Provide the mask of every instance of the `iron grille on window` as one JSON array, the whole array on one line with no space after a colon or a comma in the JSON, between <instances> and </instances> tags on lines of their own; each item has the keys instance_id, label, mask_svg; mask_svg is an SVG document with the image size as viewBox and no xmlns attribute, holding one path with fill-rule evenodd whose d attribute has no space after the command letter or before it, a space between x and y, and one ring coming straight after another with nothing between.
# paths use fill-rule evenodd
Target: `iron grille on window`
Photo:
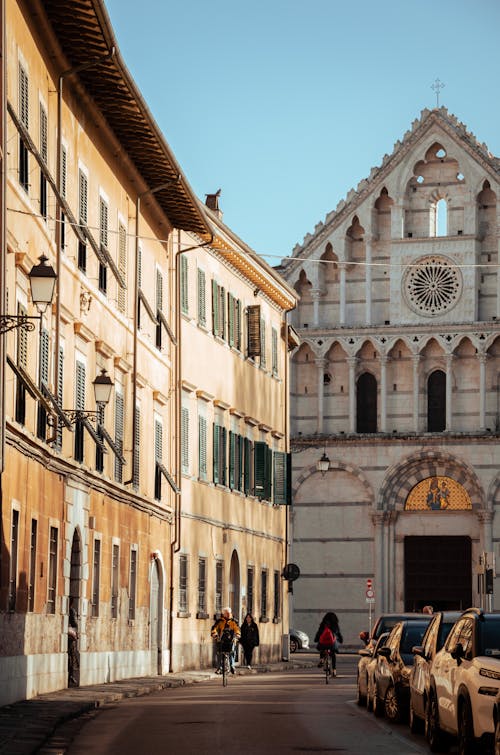
<instances>
[{"instance_id":1,"label":"iron grille on window","mask_svg":"<svg viewBox=\"0 0 500 755\"><path fill-rule=\"evenodd\" d=\"M261 570L261 603L260 620L267 618L267 579L268 575L266 570Z\"/></svg>"},{"instance_id":2,"label":"iron grille on window","mask_svg":"<svg viewBox=\"0 0 500 755\"><path fill-rule=\"evenodd\" d=\"M118 616L119 581L119 545L113 543L112 554L112 583L111 606L111 618L117 618Z\"/></svg>"},{"instance_id":3,"label":"iron grille on window","mask_svg":"<svg viewBox=\"0 0 500 755\"><path fill-rule=\"evenodd\" d=\"M128 616L129 620L135 620L136 594L137 566L137 552L135 549L131 549L130 556L130 578L129 601L129 607Z\"/></svg>"},{"instance_id":4,"label":"iron grille on window","mask_svg":"<svg viewBox=\"0 0 500 755\"><path fill-rule=\"evenodd\" d=\"M100 565L101 543L99 539L94 539L93 564L92 595L92 600L91 613L92 617L99 617L100 583Z\"/></svg>"},{"instance_id":5,"label":"iron grille on window","mask_svg":"<svg viewBox=\"0 0 500 755\"><path fill-rule=\"evenodd\" d=\"M49 550L49 562L48 585L47 613L51 614L55 614L56 602L57 572L58 537L58 529L55 527L50 527Z\"/></svg>"},{"instance_id":6,"label":"iron grille on window","mask_svg":"<svg viewBox=\"0 0 500 755\"><path fill-rule=\"evenodd\" d=\"M206 614L206 558L199 558L198 565L198 614Z\"/></svg>"},{"instance_id":7,"label":"iron grille on window","mask_svg":"<svg viewBox=\"0 0 500 755\"><path fill-rule=\"evenodd\" d=\"M30 553L29 586L28 603L28 611L33 613L35 602L36 565L37 543L37 525L38 523L36 519L31 519Z\"/></svg>"},{"instance_id":8,"label":"iron grille on window","mask_svg":"<svg viewBox=\"0 0 500 755\"><path fill-rule=\"evenodd\" d=\"M215 586L215 611L218 618L220 614L222 609L223 578L223 562L219 560L216 563Z\"/></svg>"}]
</instances>

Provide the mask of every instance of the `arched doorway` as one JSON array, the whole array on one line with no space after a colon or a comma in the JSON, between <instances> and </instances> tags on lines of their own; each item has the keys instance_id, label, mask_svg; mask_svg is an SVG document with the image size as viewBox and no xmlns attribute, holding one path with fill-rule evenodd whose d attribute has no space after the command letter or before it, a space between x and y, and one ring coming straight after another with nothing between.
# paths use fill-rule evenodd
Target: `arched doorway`
<instances>
[{"instance_id":1,"label":"arched doorway","mask_svg":"<svg viewBox=\"0 0 500 755\"><path fill-rule=\"evenodd\" d=\"M233 550L230 567L229 580L229 605L231 608L233 615L239 623L241 619L240 614L240 568L238 555L235 550Z\"/></svg>"},{"instance_id":2,"label":"arched doorway","mask_svg":"<svg viewBox=\"0 0 500 755\"><path fill-rule=\"evenodd\" d=\"M80 666L79 643L77 634L80 629L80 600L81 578L81 565L82 561L81 546L81 540L79 532L76 528L73 534L70 563L70 577L68 603L68 686L73 687L78 687L80 683Z\"/></svg>"},{"instance_id":3,"label":"arched doorway","mask_svg":"<svg viewBox=\"0 0 500 755\"><path fill-rule=\"evenodd\" d=\"M151 577L150 612L150 646L151 668L151 673L156 674L160 673L161 663L161 624L160 620L161 614L161 598L162 594L160 588L161 582L159 564L157 558L152 562Z\"/></svg>"}]
</instances>

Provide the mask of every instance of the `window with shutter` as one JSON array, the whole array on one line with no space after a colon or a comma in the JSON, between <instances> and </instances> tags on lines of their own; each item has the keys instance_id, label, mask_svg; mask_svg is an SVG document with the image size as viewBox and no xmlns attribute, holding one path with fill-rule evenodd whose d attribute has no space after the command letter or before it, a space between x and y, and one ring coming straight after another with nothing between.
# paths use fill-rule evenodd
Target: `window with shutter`
<instances>
[{"instance_id":1,"label":"window with shutter","mask_svg":"<svg viewBox=\"0 0 500 755\"><path fill-rule=\"evenodd\" d=\"M212 331L215 336L219 335L218 334L219 320L219 307L218 286L215 280L212 280Z\"/></svg>"},{"instance_id":2,"label":"window with shutter","mask_svg":"<svg viewBox=\"0 0 500 755\"><path fill-rule=\"evenodd\" d=\"M279 619L281 614L280 607L281 600L280 591L280 575L278 571L274 571L274 600L273 621L277 622Z\"/></svg>"},{"instance_id":3,"label":"window with shutter","mask_svg":"<svg viewBox=\"0 0 500 755\"><path fill-rule=\"evenodd\" d=\"M178 608L179 612L186 613L188 610L188 556L182 553L179 557L179 593Z\"/></svg>"},{"instance_id":4,"label":"window with shutter","mask_svg":"<svg viewBox=\"0 0 500 755\"><path fill-rule=\"evenodd\" d=\"M27 72L21 63L19 63L18 74L19 95L18 112L21 123L29 130L29 82ZM29 189L29 151L21 136L19 136L19 183L27 193Z\"/></svg>"},{"instance_id":5,"label":"window with shutter","mask_svg":"<svg viewBox=\"0 0 500 755\"><path fill-rule=\"evenodd\" d=\"M94 541L93 558L92 592L91 607L91 613L92 617L99 617L100 589L100 571L101 549L101 541L97 537Z\"/></svg>"},{"instance_id":6,"label":"window with shutter","mask_svg":"<svg viewBox=\"0 0 500 755\"><path fill-rule=\"evenodd\" d=\"M254 571L253 567L247 567L247 611L252 614L254 610Z\"/></svg>"},{"instance_id":7,"label":"window with shutter","mask_svg":"<svg viewBox=\"0 0 500 755\"><path fill-rule=\"evenodd\" d=\"M228 301L228 341L230 346L233 347L235 344L235 331L234 327L235 323L234 316L234 305L235 299L231 293L228 293L227 297Z\"/></svg>"},{"instance_id":8,"label":"window with shutter","mask_svg":"<svg viewBox=\"0 0 500 755\"><path fill-rule=\"evenodd\" d=\"M253 491L253 466L252 461L253 445L251 440L247 438L243 438L243 491L246 495L250 495Z\"/></svg>"},{"instance_id":9,"label":"window with shutter","mask_svg":"<svg viewBox=\"0 0 500 755\"><path fill-rule=\"evenodd\" d=\"M219 287L219 327L218 325L219 336L223 339L227 339L226 330L226 293L224 287Z\"/></svg>"},{"instance_id":10,"label":"window with shutter","mask_svg":"<svg viewBox=\"0 0 500 755\"><path fill-rule=\"evenodd\" d=\"M197 291L198 295L197 300L197 308L198 324L204 328L206 325L206 276L204 270L198 268L197 275L198 288Z\"/></svg>"},{"instance_id":11,"label":"window with shutter","mask_svg":"<svg viewBox=\"0 0 500 755\"><path fill-rule=\"evenodd\" d=\"M231 490L236 489L236 434L229 430L229 486Z\"/></svg>"},{"instance_id":12,"label":"window with shutter","mask_svg":"<svg viewBox=\"0 0 500 755\"><path fill-rule=\"evenodd\" d=\"M57 575L58 553L58 528L50 526L49 543L49 553L48 576L47 610L47 614L55 614L57 589Z\"/></svg>"},{"instance_id":13,"label":"window with shutter","mask_svg":"<svg viewBox=\"0 0 500 755\"><path fill-rule=\"evenodd\" d=\"M135 411L136 433L134 452L134 466L133 485L136 490L139 488L140 482L140 443L141 429L140 425L141 415L140 408L136 406Z\"/></svg>"},{"instance_id":14,"label":"window with shutter","mask_svg":"<svg viewBox=\"0 0 500 755\"><path fill-rule=\"evenodd\" d=\"M119 553L120 549L118 544L113 544L112 551L112 574L111 597L111 618L117 618L118 616L119 582Z\"/></svg>"},{"instance_id":15,"label":"window with shutter","mask_svg":"<svg viewBox=\"0 0 500 755\"><path fill-rule=\"evenodd\" d=\"M59 347L59 355L57 368L58 372L57 389L57 398L59 406L63 408L64 376L64 351L63 347ZM63 428L61 420L57 421L57 430L55 446L59 452L62 448L62 434Z\"/></svg>"},{"instance_id":16,"label":"window with shutter","mask_svg":"<svg viewBox=\"0 0 500 755\"><path fill-rule=\"evenodd\" d=\"M215 613L219 616L221 612L222 608L223 600L223 570L224 564L222 560L217 560L216 564L215 579Z\"/></svg>"},{"instance_id":17,"label":"window with shutter","mask_svg":"<svg viewBox=\"0 0 500 755\"><path fill-rule=\"evenodd\" d=\"M66 198L67 184L67 149L63 144L61 147L61 194L63 198ZM60 244L61 250L65 251L66 241L66 232L65 215L61 210L60 239Z\"/></svg>"},{"instance_id":18,"label":"window with shutter","mask_svg":"<svg viewBox=\"0 0 500 755\"><path fill-rule=\"evenodd\" d=\"M159 467L163 462L163 427L161 422L156 419L154 425L154 447L155 469L155 500L161 500L161 485L162 475Z\"/></svg>"},{"instance_id":19,"label":"window with shutter","mask_svg":"<svg viewBox=\"0 0 500 755\"><path fill-rule=\"evenodd\" d=\"M129 597L129 604L128 617L132 622L135 618L136 598L137 570L137 552L136 548L132 548L130 552L130 564Z\"/></svg>"},{"instance_id":20,"label":"window with shutter","mask_svg":"<svg viewBox=\"0 0 500 755\"><path fill-rule=\"evenodd\" d=\"M260 366L264 368L266 367L266 326L264 318L261 318L260 331Z\"/></svg>"},{"instance_id":21,"label":"window with shutter","mask_svg":"<svg viewBox=\"0 0 500 755\"><path fill-rule=\"evenodd\" d=\"M207 422L206 417L200 414L198 417L198 459L199 479L203 480L207 480Z\"/></svg>"},{"instance_id":22,"label":"window with shutter","mask_svg":"<svg viewBox=\"0 0 500 755\"><path fill-rule=\"evenodd\" d=\"M263 569L261 572L261 602L260 621L267 618L267 600L268 602L267 593L267 581L268 575L267 570Z\"/></svg>"},{"instance_id":23,"label":"window with shutter","mask_svg":"<svg viewBox=\"0 0 500 755\"><path fill-rule=\"evenodd\" d=\"M198 601L197 618L207 618L206 609L206 568L207 564L206 559L200 557L198 561Z\"/></svg>"},{"instance_id":24,"label":"window with shutter","mask_svg":"<svg viewBox=\"0 0 500 755\"><path fill-rule=\"evenodd\" d=\"M215 422L213 425L213 480L214 484L218 484L220 482L219 473L219 427Z\"/></svg>"},{"instance_id":25,"label":"window with shutter","mask_svg":"<svg viewBox=\"0 0 500 755\"><path fill-rule=\"evenodd\" d=\"M40 124L40 155L45 163L47 165L48 153L48 141L47 136L48 132L47 113L45 108L40 102ZM42 171L40 169L40 214L46 221L47 217L47 181Z\"/></svg>"},{"instance_id":26,"label":"window with shutter","mask_svg":"<svg viewBox=\"0 0 500 755\"><path fill-rule=\"evenodd\" d=\"M265 442L256 441L254 444L254 495L260 499L269 500L271 492L271 466L272 452Z\"/></svg>"},{"instance_id":27,"label":"window with shutter","mask_svg":"<svg viewBox=\"0 0 500 755\"><path fill-rule=\"evenodd\" d=\"M118 269L124 281L126 281L127 275L127 239L126 228L121 222L119 225L118 238ZM118 286L117 302L119 311L126 314L126 290L122 286Z\"/></svg>"},{"instance_id":28,"label":"window with shutter","mask_svg":"<svg viewBox=\"0 0 500 755\"><path fill-rule=\"evenodd\" d=\"M14 612L16 608L18 572L18 558L19 536L19 511L13 509L12 514L10 548L9 573L8 611Z\"/></svg>"},{"instance_id":29,"label":"window with shutter","mask_svg":"<svg viewBox=\"0 0 500 755\"><path fill-rule=\"evenodd\" d=\"M75 368L75 409L80 410L85 410L85 393L86 371L85 364L77 360ZM74 457L76 461L83 462L84 458L84 427L82 421L77 421L75 428L74 451Z\"/></svg>"},{"instance_id":30,"label":"window with shutter","mask_svg":"<svg viewBox=\"0 0 500 755\"><path fill-rule=\"evenodd\" d=\"M241 351L242 339L242 323L241 316L242 306L241 302L238 298L235 302L235 348L239 351Z\"/></svg>"},{"instance_id":31,"label":"window with shutter","mask_svg":"<svg viewBox=\"0 0 500 755\"><path fill-rule=\"evenodd\" d=\"M189 408L183 405L181 415L181 461L182 473L189 474Z\"/></svg>"},{"instance_id":32,"label":"window with shutter","mask_svg":"<svg viewBox=\"0 0 500 755\"><path fill-rule=\"evenodd\" d=\"M39 387L41 388L43 382L47 383L49 374L49 334L47 330L43 328L41 335L41 339L39 351L40 355L39 376ZM37 411L37 437L41 439L46 439L46 425L47 415L43 406L39 403Z\"/></svg>"},{"instance_id":33,"label":"window with shutter","mask_svg":"<svg viewBox=\"0 0 500 755\"><path fill-rule=\"evenodd\" d=\"M247 349L248 357L254 358L252 357L260 356L261 350L261 337L260 330L261 324L260 309L260 305L251 305L247 307Z\"/></svg>"},{"instance_id":34,"label":"window with shutter","mask_svg":"<svg viewBox=\"0 0 500 755\"><path fill-rule=\"evenodd\" d=\"M99 236L101 249L108 250L108 226L109 210L107 202L101 197L99 197L99 216L100 220L99 225ZM99 262L99 290L103 293L107 293L107 266Z\"/></svg>"},{"instance_id":35,"label":"window with shutter","mask_svg":"<svg viewBox=\"0 0 500 755\"><path fill-rule=\"evenodd\" d=\"M278 334L277 329L273 327L272 330L272 374L277 377L278 374Z\"/></svg>"},{"instance_id":36,"label":"window with shutter","mask_svg":"<svg viewBox=\"0 0 500 755\"><path fill-rule=\"evenodd\" d=\"M158 313L163 311L163 276L161 271L157 267L156 272L156 308ZM156 327L156 347L161 350L162 344L162 324L157 314L158 321Z\"/></svg>"},{"instance_id":37,"label":"window with shutter","mask_svg":"<svg viewBox=\"0 0 500 755\"><path fill-rule=\"evenodd\" d=\"M16 396L15 417L17 422L24 424L26 415L26 389L24 384L18 379L16 385ZM22 327L17 330L17 351L16 356L17 364L21 367L26 368L27 364L27 359L28 339L26 330ZM18 317L27 315L27 311L25 307L19 303L17 309L17 313Z\"/></svg>"},{"instance_id":38,"label":"window with shutter","mask_svg":"<svg viewBox=\"0 0 500 755\"><path fill-rule=\"evenodd\" d=\"M181 289L180 293L181 305L181 310L183 314L189 314L188 281L188 259L186 255L181 255L180 260L180 285Z\"/></svg>"},{"instance_id":39,"label":"window with shutter","mask_svg":"<svg viewBox=\"0 0 500 755\"><path fill-rule=\"evenodd\" d=\"M79 221L81 225L87 225L88 217L88 182L87 177L81 169L79 171ZM86 271L87 263L86 244L79 240L78 245L78 267L85 273Z\"/></svg>"},{"instance_id":40,"label":"window with shutter","mask_svg":"<svg viewBox=\"0 0 500 755\"><path fill-rule=\"evenodd\" d=\"M115 414L114 437L115 445L118 451L114 458L114 474L116 482L122 482L123 476L123 467L120 458L123 454L124 417L124 401L122 393L115 389Z\"/></svg>"}]
</instances>

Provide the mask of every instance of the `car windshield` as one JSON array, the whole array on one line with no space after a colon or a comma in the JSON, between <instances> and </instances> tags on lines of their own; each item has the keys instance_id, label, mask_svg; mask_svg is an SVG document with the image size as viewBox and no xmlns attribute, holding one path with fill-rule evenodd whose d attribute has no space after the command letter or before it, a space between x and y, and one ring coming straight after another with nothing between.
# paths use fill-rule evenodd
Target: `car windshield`
<instances>
[{"instance_id":1,"label":"car windshield","mask_svg":"<svg viewBox=\"0 0 500 755\"><path fill-rule=\"evenodd\" d=\"M401 622L401 617L395 616L393 617L385 617L379 621L375 631L375 638L378 638L383 633L389 632L400 620Z\"/></svg>"},{"instance_id":2,"label":"car windshield","mask_svg":"<svg viewBox=\"0 0 500 755\"><path fill-rule=\"evenodd\" d=\"M410 654L413 646L420 645L428 623L423 623L409 622L403 630L403 634L400 649L401 653ZM431 618L429 617L429 622Z\"/></svg>"},{"instance_id":3,"label":"car windshield","mask_svg":"<svg viewBox=\"0 0 500 755\"><path fill-rule=\"evenodd\" d=\"M480 655L500 657L500 617L490 617L480 624Z\"/></svg>"}]
</instances>

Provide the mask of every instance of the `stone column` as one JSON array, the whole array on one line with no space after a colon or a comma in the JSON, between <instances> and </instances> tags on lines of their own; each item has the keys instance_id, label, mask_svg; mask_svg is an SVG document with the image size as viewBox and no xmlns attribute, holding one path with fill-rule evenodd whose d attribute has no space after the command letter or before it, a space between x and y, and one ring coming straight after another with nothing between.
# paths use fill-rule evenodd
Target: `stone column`
<instances>
[{"instance_id":1,"label":"stone column","mask_svg":"<svg viewBox=\"0 0 500 755\"><path fill-rule=\"evenodd\" d=\"M453 375L452 371L452 367L454 356L453 354L446 354L446 425L445 427L446 431L451 431L452 427L452 379Z\"/></svg>"},{"instance_id":2,"label":"stone column","mask_svg":"<svg viewBox=\"0 0 500 755\"><path fill-rule=\"evenodd\" d=\"M479 388L479 429L484 432L486 428L486 369L487 355L484 353L479 353L478 355L480 369Z\"/></svg>"},{"instance_id":3,"label":"stone column","mask_svg":"<svg viewBox=\"0 0 500 755\"><path fill-rule=\"evenodd\" d=\"M420 355L412 355L413 369L413 426L414 432L419 433L419 377Z\"/></svg>"},{"instance_id":4,"label":"stone column","mask_svg":"<svg viewBox=\"0 0 500 755\"><path fill-rule=\"evenodd\" d=\"M323 433L324 396L324 372L327 361L324 357L314 359L317 367L317 392L318 396L317 405L317 433L319 434Z\"/></svg>"},{"instance_id":5,"label":"stone column","mask_svg":"<svg viewBox=\"0 0 500 755\"><path fill-rule=\"evenodd\" d=\"M311 289L310 293L313 303L313 326L318 328L319 322L319 305L321 294L320 289Z\"/></svg>"},{"instance_id":6,"label":"stone column","mask_svg":"<svg viewBox=\"0 0 500 755\"><path fill-rule=\"evenodd\" d=\"M345 263L339 262L340 280L340 325L346 325L346 267Z\"/></svg>"},{"instance_id":7,"label":"stone column","mask_svg":"<svg viewBox=\"0 0 500 755\"><path fill-rule=\"evenodd\" d=\"M381 373L380 378L381 411L380 414L380 421L381 423L380 432L387 432L387 383L386 379L387 371L387 365L388 359L387 355L379 355Z\"/></svg>"},{"instance_id":8,"label":"stone column","mask_svg":"<svg viewBox=\"0 0 500 755\"><path fill-rule=\"evenodd\" d=\"M356 433L356 385L355 378L357 359L356 357L347 357L347 361L349 369L349 433Z\"/></svg>"},{"instance_id":9,"label":"stone column","mask_svg":"<svg viewBox=\"0 0 500 755\"><path fill-rule=\"evenodd\" d=\"M365 292L366 312L365 316L367 325L372 324L372 264L371 266L372 258L372 240L368 236L365 240Z\"/></svg>"},{"instance_id":10,"label":"stone column","mask_svg":"<svg viewBox=\"0 0 500 755\"><path fill-rule=\"evenodd\" d=\"M376 608L375 613L378 614L387 610L386 589L386 584L384 570L384 552L385 548L384 537L384 525L385 513L381 511L372 512L372 521L374 528L374 551L375 555L374 572L375 606Z\"/></svg>"},{"instance_id":11,"label":"stone column","mask_svg":"<svg viewBox=\"0 0 500 755\"><path fill-rule=\"evenodd\" d=\"M482 546L481 550L488 552L493 552L493 534L492 530L493 516L493 512L488 510L480 510L477 514L479 522L482 526Z\"/></svg>"}]
</instances>

